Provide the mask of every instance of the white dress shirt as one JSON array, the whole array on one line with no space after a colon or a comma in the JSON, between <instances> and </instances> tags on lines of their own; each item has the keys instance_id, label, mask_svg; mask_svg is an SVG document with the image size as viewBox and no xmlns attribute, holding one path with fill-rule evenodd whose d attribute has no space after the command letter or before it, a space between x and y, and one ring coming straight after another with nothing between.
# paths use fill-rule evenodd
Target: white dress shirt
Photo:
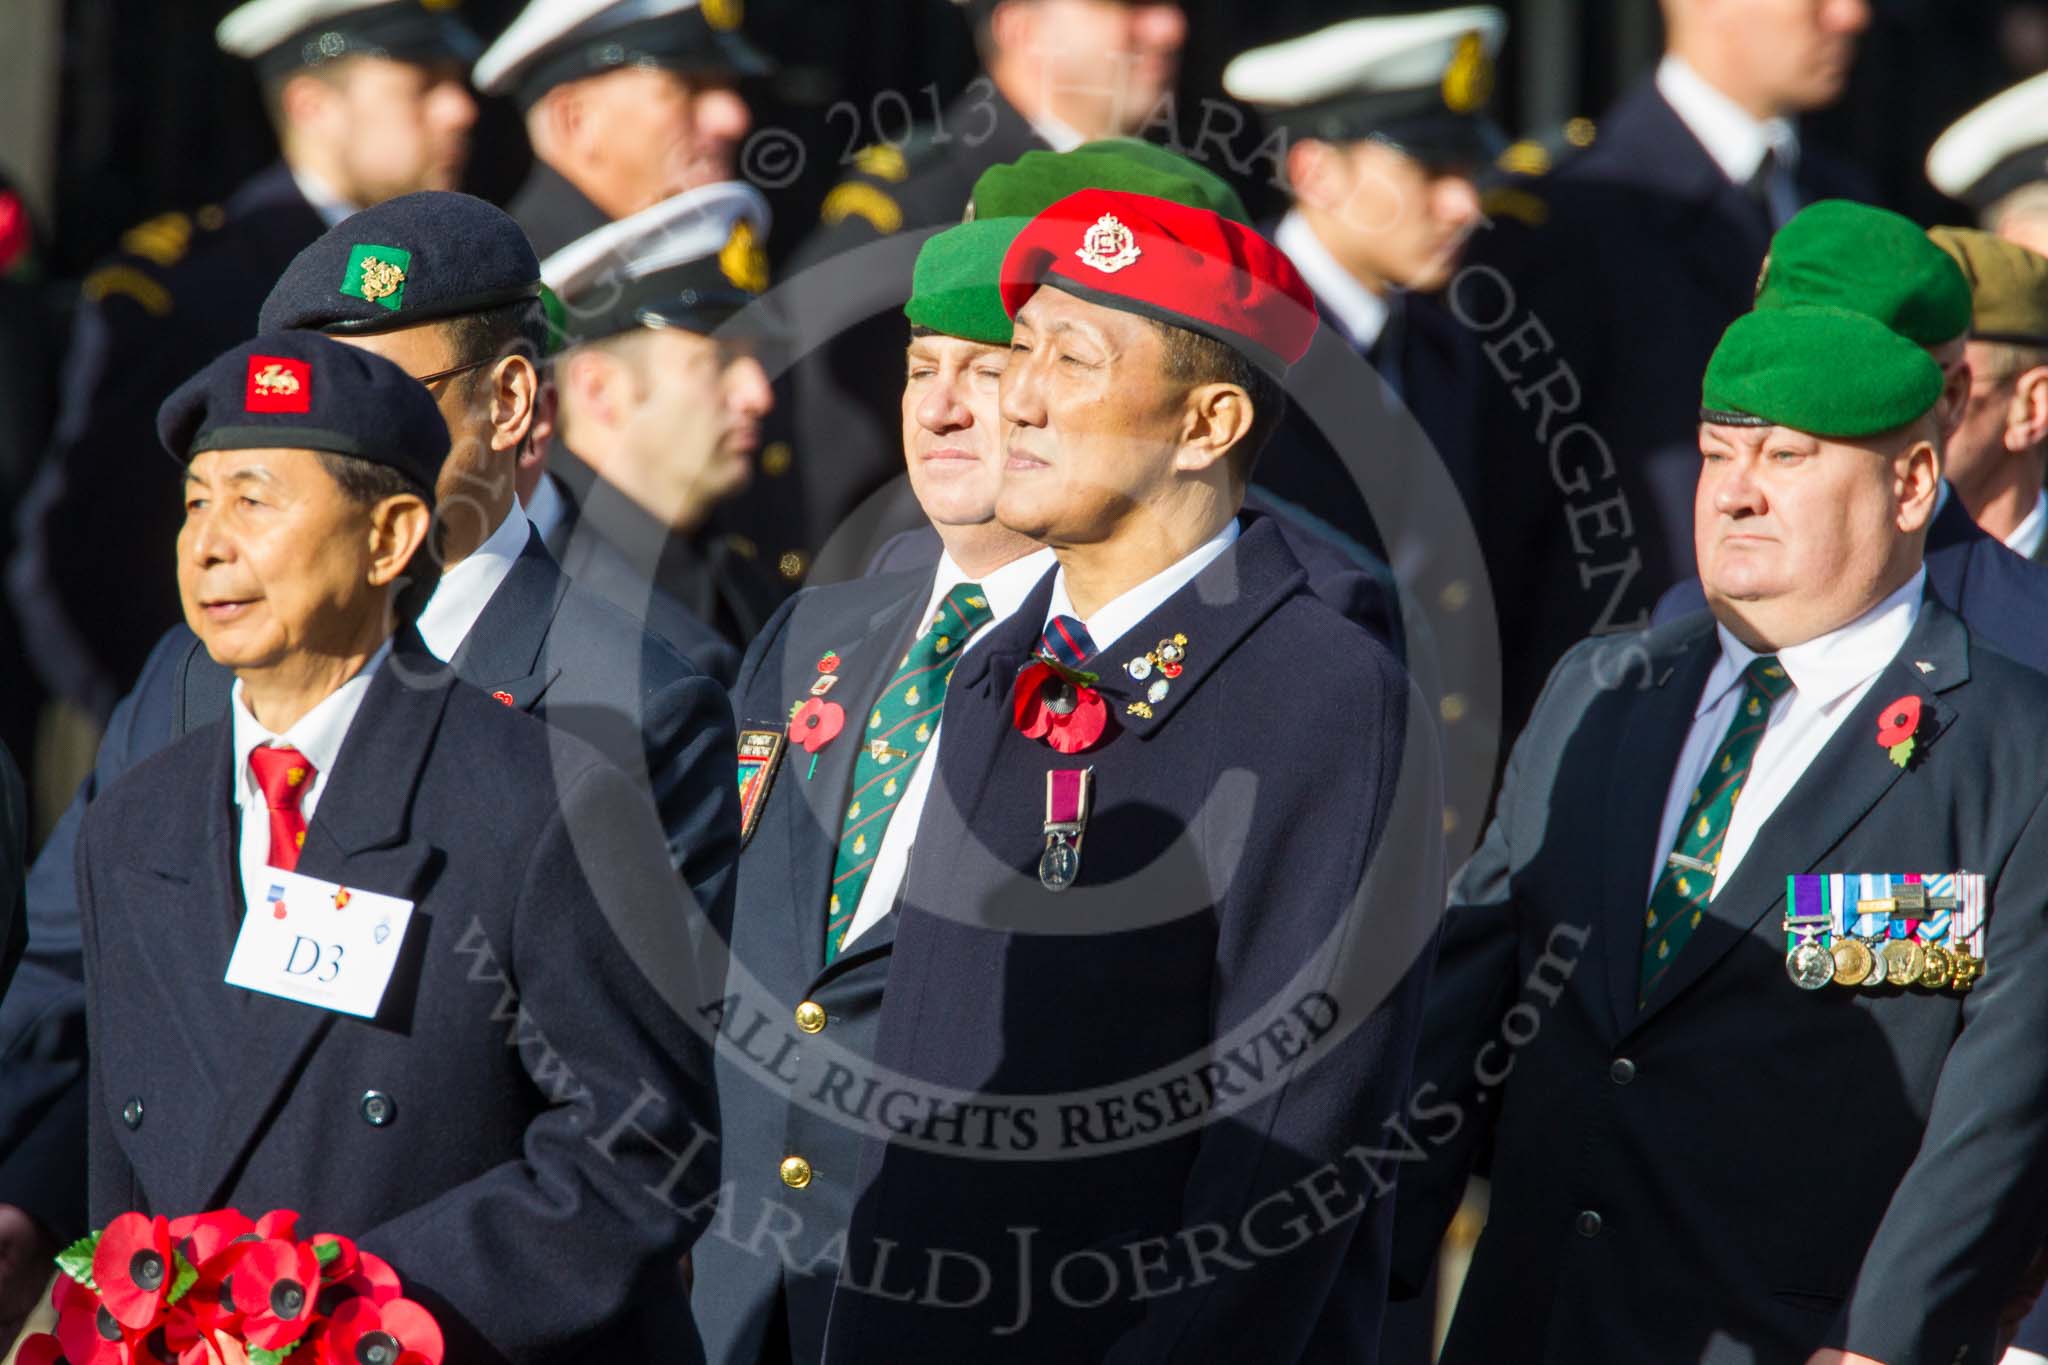
<instances>
[{"instance_id":1,"label":"white dress shirt","mask_svg":"<svg viewBox=\"0 0 2048 1365\"><path fill-rule=\"evenodd\" d=\"M1801 207L1795 178L1800 154L1799 136L1792 122L1782 116L1760 121L1705 79L1682 58L1667 54L1660 62L1654 78L1658 90L1734 186L1746 187L1755 175L1767 151L1775 155L1776 169L1766 185L1773 223L1780 226Z\"/></svg>"},{"instance_id":2,"label":"white dress shirt","mask_svg":"<svg viewBox=\"0 0 2048 1365\"><path fill-rule=\"evenodd\" d=\"M1298 210L1289 210L1274 231L1273 240L1289 258L1316 297L1358 351L1365 352L1376 343L1390 316L1390 302L1358 280L1325 246Z\"/></svg>"},{"instance_id":3,"label":"white dress shirt","mask_svg":"<svg viewBox=\"0 0 2048 1365\"><path fill-rule=\"evenodd\" d=\"M1081 621L1097 649L1106 651L1225 552L1239 538L1240 528L1234 517L1214 535L1181 560L1115 598ZM1060 615L1079 616L1067 593L1063 568L1055 579L1045 623ZM1124 660L1118 659L1093 672L1123 667Z\"/></svg>"},{"instance_id":4,"label":"white dress shirt","mask_svg":"<svg viewBox=\"0 0 2048 1365\"><path fill-rule=\"evenodd\" d=\"M2035 558L2048 531L2048 490L2038 491L2034 505L2028 515L2004 542L2008 548L2029 559Z\"/></svg>"},{"instance_id":5,"label":"white dress shirt","mask_svg":"<svg viewBox=\"0 0 2048 1365\"><path fill-rule=\"evenodd\" d=\"M898 806L890 815L856 911L842 941L842 950L849 948L863 932L886 917L894 905L905 877L943 734L942 725L935 725L929 742L911 769ZM955 660L980 641L999 623L1015 613L1055 561L1051 549L1041 549L981 577L978 581L993 616L968 638ZM942 555L921 619L926 631L946 594L970 579L948 553Z\"/></svg>"},{"instance_id":6,"label":"white dress shirt","mask_svg":"<svg viewBox=\"0 0 2048 1365\"><path fill-rule=\"evenodd\" d=\"M1034 132L1049 145L1055 153L1064 153L1076 149L1088 140L1084 135L1053 115L1046 113L1028 121Z\"/></svg>"},{"instance_id":7,"label":"white dress shirt","mask_svg":"<svg viewBox=\"0 0 2048 1365\"><path fill-rule=\"evenodd\" d=\"M1716 869L1715 894L1736 870L1760 829L1906 642L1919 616L1925 585L1925 570L1854 621L1821 637L1777 651L1776 657L1794 686L1774 706L1731 815ZM1757 655L1723 627L1717 627L1722 651L1705 684L1667 793L1646 899L1654 893L1694 792L1725 736L1742 695L1742 671Z\"/></svg>"},{"instance_id":8,"label":"white dress shirt","mask_svg":"<svg viewBox=\"0 0 2048 1365\"><path fill-rule=\"evenodd\" d=\"M313 173L298 167L290 167L290 172L297 188L326 226L331 228L358 211L357 206L344 199L323 180Z\"/></svg>"},{"instance_id":9,"label":"white dress shirt","mask_svg":"<svg viewBox=\"0 0 2048 1365\"><path fill-rule=\"evenodd\" d=\"M508 576L515 561L527 546L530 522L515 498L505 518L479 548L444 572L419 617L416 627L429 650L442 661L451 661L489 601Z\"/></svg>"},{"instance_id":10,"label":"white dress shirt","mask_svg":"<svg viewBox=\"0 0 2048 1365\"><path fill-rule=\"evenodd\" d=\"M249 709L240 679L231 690L231 717L234 745L234 781L239 821L237 864L245 896L261 894L268 880L270 837L268 806L248 759L258 747L287 747L300 751L313 769L298 810L309 825L348 731L372 679L391 650L388 640L360 670L279 736L262 725Z\"/></svg>"}]
</instances>

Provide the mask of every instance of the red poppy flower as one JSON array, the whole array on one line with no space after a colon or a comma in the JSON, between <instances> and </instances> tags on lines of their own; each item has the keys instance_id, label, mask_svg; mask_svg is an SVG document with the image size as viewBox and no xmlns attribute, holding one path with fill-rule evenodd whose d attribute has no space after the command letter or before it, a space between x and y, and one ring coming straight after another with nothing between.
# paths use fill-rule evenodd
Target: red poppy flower
<instances>
[{"instance_id":1,"label":"red poppy flower","mask_svg":"<svg viewBox=\"0 0 2048 1365\"><path fill-rule=\"evenodd\" d=\"M275 1209L256 1219L253 1230L258 1238L287 1241L297 1241L299 1217L296 1211L285 1209Z\"/></svg>"},{"instance_id":2,"label":"red poppy flower","mask_svg":"<svg viewBox=\"0 0 2048 1365\"><path fill-rule=\"evenodd\" d=\"M844 725L844 709L839 705L814 696L805 701L794 713L789 725L789 738L814 754L840 733Z\"/></svg>"},{"instance_id":3,"label":"red poppy flower","mask_svg":"<svg viewBox=\"0 0 2048 1365\"><path fill-rule=\"evenodd\" d=\"M236 1244L226 1255L230 1261L224 1279L230 1290L233 1305L243 1316L240 1332L248 1344L274 1351L298 1341L310 1326L315 1313L321 1265L310 1246L274 1239Z\"/></svg>"},{"instance_id":4,"label":"red poppy flower","mask_svg":"<svg viewBox=\"0 0 2048 1365\"><path fill-rule=\"evenodd\" d=\"M59 1315L54 1334L69 1365L132 1365L129 1335L95 1294L66 1275L58 1275L51 1300Z\"/></svg>"},{"instance_id":5,"label":"red poppy flower","mask_svg":"<svg viewBox=\"0 0 2048 1365\"><path fill-rule=\"evenodd\" d=\"M1907 694L1888 704L1880 713L1877 738L1879 744L1889 749L1913 737L1921 722L1923 702L1919 695Z\"/></svg>"},{"instance_id":6,"label":"red poppy flower","mask_svg":"<svg viewBox=\"0 0 2048 1365\"><path fill-rule=\"evenodd\" d=\"M174 1247L195 1267L200 1267L239 1238L254 1234L254 1223L236 1209L227 1209L170 1219L169 1230Z\"/></svg>"},{"instance_id":7,"label":"red poppy flower","mask_svg":"<svg viewBox=\"0 0 2048 1365\"><path fill-rule=\"evenodd\" d=\"M442 1332L429 1312L414 1301L398 1298L380 1304L364 1299L352 1299L335 1309L322 1332L318 1362L327 1365L441 1365L445 1348Z\"/></svg>"},{"instance_id":8,"label":"red poppy flower","mask_svg":"<svg viewBox=\"0 0 2048 1365\"><path fill-rule=\"evenodd\" d=\"M352 1240L332 1233L324 1233L315 1235L310 1244L321 1264L321 1280L324 1285L331 1285L345 1280L355 1273L358 1257L357 1247ZM330 1253L322 1254L324 1248L330 1246L335 1249Z\"/></svg>"},{"instance_id":9,"label":"red poppy flower","mask_svg":"<svg viewBox=\"0 0 2048 1365\"><path fill-rule=\"evenodd\" d=\"M33 239L30 218L20 197L12 191L0 192L0 274L6 273L27 256Z\"/></svg>"},{"instance_id":10,"label":"red poppy flower","mask_svg":"<svg viewBox=\"0 0 2048 1365\"><path fill-rule=\"evenodd\" d=\"M1066 755L1085 751L1101 740L1109 722L1107 706L1094 688L1069 684L1048 664L1036 660L1021 669L1013 689L1013 725L1027 738L1044 740L1050 747ZM1072 706L1056 710L1057 698L1071 697Z\"/></svg>"},{"instance_id":11,"label":"red poppy flower","mask_svg":"<svg viewBox=\"0 0 2048 1365\"><path fill-rule=\"evenodd\" d=\"M394 1270L381 1258L372 1253L358 1250L354 1270L347 1276L322 1290L323 1311L329 1311L349 1297L360 1297L379 1304L402 1297L402 1283Z\"/></svg>"},{"instance_id":12,"label":"red poppy flower","mask_svg":"<svg viewBox=\"0 0 2048 1365\"><path fill-rule=\"evenodd\" d=\"M69 1365L62 1346L55 1336L47 1333L38 1333L27 1337L22 1341L15 1355L16 1365Z\"/></svg>"},{"instance_id":13,"label":"red poppy flower","mask_svg":"<svg viewBox=\"0 0 2048 1365\"><path fill-rule=\"evenodd\" d=\"M830 674L836 671L840 665L840 660L835 651L829 651L820 658L817 666L820 673Z\"/></svg>"},{"instance_id":14,"label":"red poppy flower","mask_svg":"<svg viewBox=\"0 0 2048 1365\"><path fill-rule=\"evenodd\" d=\"M143 1331L157 1324L176 1276L168 1219L133 1212L119 1215L105 1228L93 1256L93 1277L100 1299L116 1322L130 1330Z\"/></svg>"}]
</instances>

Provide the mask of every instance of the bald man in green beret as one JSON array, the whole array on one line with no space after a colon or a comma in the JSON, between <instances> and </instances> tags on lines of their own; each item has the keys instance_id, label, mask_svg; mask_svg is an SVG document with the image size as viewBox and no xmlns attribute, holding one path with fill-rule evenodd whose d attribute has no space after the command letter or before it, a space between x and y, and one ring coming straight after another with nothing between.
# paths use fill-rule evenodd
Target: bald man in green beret
<instances>
[{"instance_id":1,"label":"bald man in green beret","mask_svg":"<svg viewBox=\"0 0 2048 1365\"><path fill-rule=\"evenodd\" d=\"M2048 257L1990 233L1968 228L1937 227L1929 232L1930 239L1953 257L1971 286L1974 320L1967 348L1971 385L1958 428L1948 443L1945 475L1977 524L2015 552L2039 563L2048 563L2048 497L2043 494L2044 473L2048 473Z\"/></svg>"},{"instance_id":2,"label":"bald man in green beret","mask_svg":"<svg viewBox=\"0 0 2048 1365\"><path fill-rule=\"evenodd\" d=\"M1927 350L1862 311L1790 302L1745 314L1723 336L1702 382L1694 541L1707 607L1645 632L1588 639L1562 659L1517 747L1485 843L1456 879L1409 1114L1426 1158L1403 1166L1397 1201L1396 1280L1418 1285L1475 1161L1490 1155L1491 1206L1441 1359L1447 1365L1640 1365L1645 1362L1901 1365L1995 1360L2001 1318L2042 1238L2037 1198L2048 1172L2048 710L2048 679L1985 647L1928 589L1921 555L1939 496L1942 370Z\"/></svg>"}]
</instances>

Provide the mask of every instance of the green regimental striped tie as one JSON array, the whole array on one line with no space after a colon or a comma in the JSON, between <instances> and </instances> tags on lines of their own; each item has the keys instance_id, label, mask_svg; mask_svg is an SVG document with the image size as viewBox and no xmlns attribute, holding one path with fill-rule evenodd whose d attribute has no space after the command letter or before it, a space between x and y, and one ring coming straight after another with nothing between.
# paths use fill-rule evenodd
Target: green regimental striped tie
<instances>
[{"instance_id":1,"label":"green regimental striped tie","mask_svg":"<svg viewBox=\"0 0 2048 1365\"><path fill-rule=\"evenodd\" d=\"M973 582L956 585L939 605L925 631L918 636L868 716L837 852L827 913L825 959L828 964L838 956L845 933L855 915L888 824L912 772L937 727L955 661L970 636L993 616L981 587Z\"/></svg>"},{"instance_id":2,"label":"green regimental striped tie","mask_svg":"<svg viewBox=\"0 0 2048 1365\"><path fill-rule=\"evenodd\" d=\"M1639 989L1639 1005L1648 997L1699 924L1713 889L1720 851L1734 808L1770 718L1771 706L1792 688L1791 680L1774 656L1757 656L1743 671L1744 692L1728 729L1687 806L1678 841L1655 886L1646 915Z\"/></svg>"}]
</instances>

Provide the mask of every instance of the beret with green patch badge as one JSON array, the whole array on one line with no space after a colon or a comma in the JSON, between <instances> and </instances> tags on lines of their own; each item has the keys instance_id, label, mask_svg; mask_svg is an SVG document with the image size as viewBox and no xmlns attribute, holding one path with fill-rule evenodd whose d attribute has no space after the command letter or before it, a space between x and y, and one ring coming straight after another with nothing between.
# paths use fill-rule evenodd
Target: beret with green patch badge
<instances>
[{"instance_id":1,"label":"beret with green patch badge","mask_svg":"<svg viewBox=\"0 0 2048 1365\"><path fill-rule=\"evenodd\" d=\"M421 322L477 313L540 296L541 267L523 231L509 215L480 198L448 191L422 191L397 197L349 216L299 253L274 285L259 313L260 331L297 329L356 335L395 330Z\"/></svg>"},{"instance_id":2,"label":"beret with green patch badge","mask_svg":"<svg viewBox=\"0 0 2048 1365\"><path fill-rule=\"evenodd\" d=\"M1940 346L1966 334L1971 322L1970 289L1953 260L1907 217L1870 205L1837 199L1817 201L1797 212L1773 237L1758 280L1754 307L1759 311L1799 305L1825 305L1863 313L1920 347Z\"/></svg>"},{"instance_id":3,"label":"beret with green patch badge","mask_svg":"<svg viewBox=\"0 0 2048 1365\"><path fill-rule=\"evenodd\" d=\"M1830 439L1861 439L1891 431L1929 412L1943 390L1943 372L1926 350L1862 312L1827 305L1799 304L1752 310L1727 327L1709 362L1703 379L1700 421L1715 425L1784 427Z\"/></svg>"}]
</instances>

